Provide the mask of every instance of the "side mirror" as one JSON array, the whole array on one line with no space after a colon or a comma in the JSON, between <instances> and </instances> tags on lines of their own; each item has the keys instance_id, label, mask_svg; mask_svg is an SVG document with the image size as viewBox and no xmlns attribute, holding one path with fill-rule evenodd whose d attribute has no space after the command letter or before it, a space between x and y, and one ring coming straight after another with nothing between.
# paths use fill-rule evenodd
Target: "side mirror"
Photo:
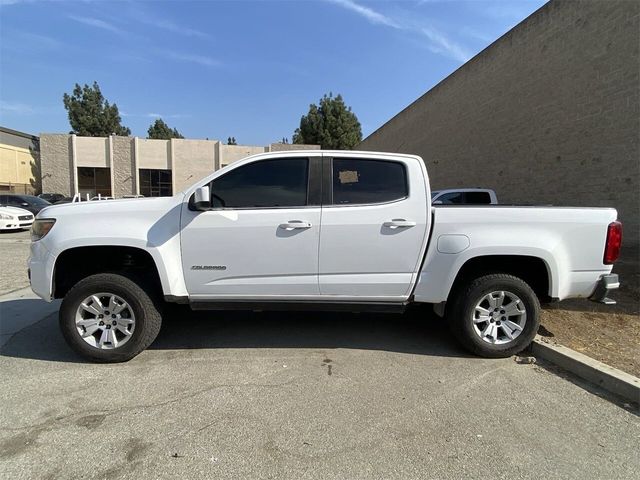
<instances>
[{"instance_id":1,"label":"side mirror","mask_svg":"<svg viewBox=\"0 0 640 480\"><path fill-rule=\"evenodd\" d=\"M196 189L194 196L194 200L193 204L195 209L201 211L209 210L211 207L211 199L209 186L204 186Z\"/></svg>"},{"instance_id":2,"label":"side mirror","mask_svg":"<svg viewBox=\"0 0 640 480\"><path fill-rule=\"evenodd\" d=\"M25 202L23 202L22 201L21 206L29 206L29 203Z\"/></svg>"},{"instance_id":3,"label":"side mirror","mask_svg":"<svg viewBox=\"0 0 640 480\"><path fill-rule=\"evenodd\" d=\"M444 203L440 200L437 200L433 202L433 205L440 205Z\"/></svg>"}]
</instances>

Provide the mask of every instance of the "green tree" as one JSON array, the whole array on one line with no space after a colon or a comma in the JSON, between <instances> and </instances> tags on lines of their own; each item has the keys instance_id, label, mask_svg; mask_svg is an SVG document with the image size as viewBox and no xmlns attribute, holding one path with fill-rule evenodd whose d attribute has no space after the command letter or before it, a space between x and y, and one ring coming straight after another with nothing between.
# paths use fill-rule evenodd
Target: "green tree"
<instances>
[{"instance_id":1,"label":"green tree","mask_svg":"<svg viewBox=\"0 0 640 480\"><path fill-rule=\"evenodd\" d=\"M148 129L148 139L163 139L167 140L173 138L178 138L180 139L185 138L177 130L176 128L171 128L159 117Z\"/></svg>"},{"instance_id":2,"label":"green tree","mask_svg":"<svg viewBox=\"0 0 640 480\"><path fill-rule=\"evenodd\" d=\"M63 98L64 106L68 113L69 122L73 133L84 136L94 136L92 137L115 135L127 136L131 134L131 130L121 124L121 118L116 104L110 104L102 94L98 83L94 81L93 86L76 84L71 95L64 93Z\"/></svg>"},{"instance_id":3,"label":"green tree","mask_svg":"<svg viewBox=\"0 0 640 480\"><path fill-rule=\"evenodd\" d=\"M237 145L237 143L235 137L228 137L227 144L228 145Z\"/></svg>"},{"instance_id":4,"label":"green tree","mask_svg":"<svg viewBox=\"0 0 640 480\"><path fill-rule=\"evenodd\" d=\"M362 141L361 125L351 108L346 106L341 95L334 97L330 93L319 100L319 105L311 104L307 115L301 116L300 127L296 129L293 138L293 144L319 144L324 149L352 149Z\"/></svg>"}]
</instances>

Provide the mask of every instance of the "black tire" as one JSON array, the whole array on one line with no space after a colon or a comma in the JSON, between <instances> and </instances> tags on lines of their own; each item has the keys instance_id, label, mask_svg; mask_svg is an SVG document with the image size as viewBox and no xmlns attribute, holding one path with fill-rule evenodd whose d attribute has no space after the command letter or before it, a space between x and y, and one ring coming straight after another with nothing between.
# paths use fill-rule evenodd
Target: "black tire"
<instances>
[{"instance_id":1,"label":"black tire","mask_svg":"<svg viewBox=\"0 0 640 480\"><path fill-rule=\"evenodd\" d=\"M153 288L146 286L139 280L122 274L102 273L89 276L78 282L65 296L59 312L59 322L62 333L69 346L80 355L94 362L107 363L114 363L127 361L134 357L151 345L159 333L162 322L161 307L162 301ZM76 328L75 321L76 312L82 301L89 296L100 292L107 292L117 295L127 302L135 314L135 328L128 341L120 347L106 350L90 345L82 339Z\"/></svg>"},{"instance_id":2,"label":"black tire","mask_svg":"<svg viewBox=\"0 0 640 480\"><path fill-rule=\"evenodd\" d=\"M540 304L536 295L530 286L520 278L506 274L491 274L479 277L464 285L460 285L453 294L447 309L447 317L452 333L467 350L482 357L493 358L502 358L511 356L524 350L532 341L538 330L540 322ZM475 330L473 318L475 307L485 295L497 291L504 291L513 293L521 300L526 312L526 321L521 332L517 337L505 344L493 344L483 340Z\"/></svg>"}]
</instances>

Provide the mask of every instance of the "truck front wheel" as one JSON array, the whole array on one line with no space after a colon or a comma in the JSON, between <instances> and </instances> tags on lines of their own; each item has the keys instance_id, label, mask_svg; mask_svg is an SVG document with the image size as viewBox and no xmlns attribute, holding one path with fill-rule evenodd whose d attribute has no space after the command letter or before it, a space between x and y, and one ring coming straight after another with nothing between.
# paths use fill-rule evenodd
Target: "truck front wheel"
<instances>
[{"instance_id":1,"label":"truck front wheel","mask_svg":"<svg viewBox=\"0 0 640 480\"><path fill-rule=\"evenodd\" d=\"M80 281L68 292L63 301L59 313L59 322L63 336L71 348L87 359L98 362L111 363L126 361L136 356L154 341L160 330L162 319L158 306L158 300L154 301L153 289L142 287L140 282L121 274L104 273L89 276Z\"/></svg>"},{"instance_id":2,"label":"truck front wheel","mask_svg":"<svg viewBox=\"0 0 640 480\"><path fill-rule=\"evenodd\" d=\"M454 294L446 313L453 333L465 348L478 355L491 358L499 358L511 356L525 349L532 341L539 327L540 304L536 295L529 285L521 279L508 274L491 274L477 278L468 284L460 286Z\"/></svg>"}]
</instances>

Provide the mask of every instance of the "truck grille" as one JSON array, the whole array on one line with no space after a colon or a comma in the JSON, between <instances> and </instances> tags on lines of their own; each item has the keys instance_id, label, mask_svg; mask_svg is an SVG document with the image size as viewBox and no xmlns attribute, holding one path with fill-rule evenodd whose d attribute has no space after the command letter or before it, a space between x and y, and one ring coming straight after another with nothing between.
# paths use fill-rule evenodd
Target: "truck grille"
<instances>
[{"instance_id":1,"label":"truck grille","mask_svg":"<svg viewBox=\"0 0 640 480\"><path fill-rule=\"evenodd\" d=\"M33 216L31 215L22 215L24 216L20 216L17 218L21 221L34 219L33 218Z\"/></svg>"}]
</instances>

